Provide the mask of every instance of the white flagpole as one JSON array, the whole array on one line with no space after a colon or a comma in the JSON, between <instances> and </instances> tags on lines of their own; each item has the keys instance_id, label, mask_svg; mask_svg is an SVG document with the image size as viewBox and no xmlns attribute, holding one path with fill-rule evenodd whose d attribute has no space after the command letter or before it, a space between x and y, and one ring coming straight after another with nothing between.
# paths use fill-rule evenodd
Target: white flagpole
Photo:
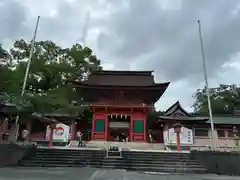
<instances>
[{"instance_id":1,"label":"white flagpole","mask_svg":"<svg viewBox=\"0 0 240 180\"><path fill-rule=\"evenodd\" d=\"M76 40L77 41L81 40L80 41L81 44L82 42L82 45L83 49L86 45L86 38L88 34L89 25L90 17L91 19L91 14L90 9L89 12L88 10L84 20L84 24L82 29L82 33L81 37Z\"/></svg>"},{"instance_id":2,"label":"white flagpole","mask_svg":"<svg viewBox=\"0 0 240 180\"><path fill-rule=\"evenodd\" d=\"M83 27L83 35L82 39L83 47L87 46L86 45L86 38L88 33L89 23L91 16L90 11L88 11L86 16L85 19L85 25Z\"/></svg>"},{"instance_id":3,"label":"white flagpole","mask_svg":"<svg viewBox=\"0 0 240 180\"><path fill-rule=\"evenodd\" d=\"M26 85L29 73L29 71L31 63L33 53L34 49L35 41L38 28L40 17L39 15L37 18L37 21L33 37L32 41L31 48L29 55L27 66L26 68L24 80L21 93L21 96L22 98L25 92ZM17 126L19 119L19 114L16 118L15 123L17 128L16 133L16 138L18 134L18 126Z\"/></svg>"},{"instance_id":4,"label":"white flagpole","mask_svg":"<svg viewBox=\"0 0 240 180\"><path fill-rule=\"evenodd\" d=\"M216 147L215 146L214 139L214 126L212 114L211 102L209 89L208 82L207 69L205 56L203 42L202 34L201 29L201 23L199 19L198 21L199 36L200 40L201 48L202 59L204 75L206 88L207 97L208 105L209 116L211 125L211 136L212 148Z\"/></svg>"}]
</instances>

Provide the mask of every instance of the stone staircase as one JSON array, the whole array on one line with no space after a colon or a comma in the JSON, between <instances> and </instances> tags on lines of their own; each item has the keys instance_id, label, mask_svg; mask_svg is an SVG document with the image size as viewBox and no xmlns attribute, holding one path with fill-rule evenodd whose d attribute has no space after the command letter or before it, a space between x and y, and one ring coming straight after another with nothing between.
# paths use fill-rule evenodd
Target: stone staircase
<instances>
[{"instance_id":1,"label":"stone staircase","mask_svg":"<svg viewBox=\"0 0 240 180\"><path fill-rule=\"evenodd\" d=\"M164 144L154 143L135 142L123 142L105 141L90 141L86 143L86 147L91 148L103 148L105 149L111 146L116 146L124 150L124 149L127 150L161 150L163 151L165 147L164 148ZM71 147L75 147L77 146L73 142L71 146Z\"/></svg>"},{"instance_id":2,"label":"stone staircase","mask_svg":"<svg viewBox=\"0 0 240 180\"><path fill-rule=\"evenodd\" d=\"M38 166L39 167L80 167L84 166L101 167L102 165L103 160L106 155L106 152L101 150L97 150L83 149L82 150L76 149L54 149L42 148L38 148L35 153L35 154L30 157L21 160L19 164L22 166L34 167Z\"/></svg>"},{"instance_id":3,"label":"stone staircase","mask_svg":"<svg viewBox=\"0 0 240 180\"><path fill-rule=\"evenodd\" d=\"M24 159L20 161L20 166L27 166L34 167L32 166L47 167L80 167L87 166L101 168L105 168L122 169L138 171L166 172L197 173L205 173L206 169L201 166L197 161L192 159L190 153L181 153L159 152L128 151L121 151L121 156L107 156L106 151L102 150L78 149L56 149L38 148L35 154L30 157Z\"/></svg>"},{"instance_id":4,"label":"stone staircase","mask_svg":"<svg viewBox=\"0 0 240 180\"><path fill-rule=\"evenodd\" d=\"M191 158L191 155L188 153L165 152L144 152L124 151L126 152L122 152L123 159L125 160L124 164L126 164L127 169L131 170L144 171L163 172L167 172L188 173L206 173L206 169L197 161Z\"/></svg>"}]
</instances>

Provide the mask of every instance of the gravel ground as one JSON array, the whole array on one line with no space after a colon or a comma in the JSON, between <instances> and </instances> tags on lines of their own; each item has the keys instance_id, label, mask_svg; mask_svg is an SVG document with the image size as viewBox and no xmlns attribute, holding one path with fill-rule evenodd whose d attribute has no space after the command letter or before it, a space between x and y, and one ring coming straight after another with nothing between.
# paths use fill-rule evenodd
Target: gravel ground
<instances>
[{"instance_id":1,"label":"gravel ground","mask_svg":"<svg viewBox=\"0 0 240 180\"><path fill-rule=\"evenodd\" d=\"M206 175L186 174L178 175L180 174L164 174L158 173L158 174L151 172L134 172L121 170L98 169L85 167L83 168L0 168L0 180L38 180L42 179L51 180L105 180L240 180L240 177L223 176L207 174Z\"/></svg>"}]
</instances>

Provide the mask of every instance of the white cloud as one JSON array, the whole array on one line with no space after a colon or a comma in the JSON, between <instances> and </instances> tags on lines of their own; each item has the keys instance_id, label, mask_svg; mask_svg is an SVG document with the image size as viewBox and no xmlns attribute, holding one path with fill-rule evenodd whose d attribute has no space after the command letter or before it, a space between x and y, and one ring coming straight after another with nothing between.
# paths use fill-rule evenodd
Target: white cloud
<instances>
[{"instance_id":1,"label":"white cloud","mask_svg":"<svg viewBox=\"0 0 240 180\"><path fill-rule=\"evenodd\" d=\"M86 28L86 45L93 49L93 52L102 60L102 64L105 69L146 70L155 70L155 82L163 82L170 81L171 84L166 92L156 105L158 109L165 110L178 99L187 110L192 110L191 106L193 102L192 96L197 88L203 87L204 83L197 27L197 20L201 19L203 28L204 42L206 54L206 58L208 62L209 82L210 87L223 83L239 83L240 71L240 64L239 60L240 56L240 47L239 2L236 0L227 1L223 0L151 0L121 0L115 1L98 0L1 0L0 13L4 15L0 17L0 23L5 25L0 31L0 37L5 47L9 47L13 40L23 38L30 40L34 31L37 15L41 15L37 40L49 39L65 46L81 41ZM88 25L85 24L87 11L91 14Z\"/></svg>"}]
</instances>

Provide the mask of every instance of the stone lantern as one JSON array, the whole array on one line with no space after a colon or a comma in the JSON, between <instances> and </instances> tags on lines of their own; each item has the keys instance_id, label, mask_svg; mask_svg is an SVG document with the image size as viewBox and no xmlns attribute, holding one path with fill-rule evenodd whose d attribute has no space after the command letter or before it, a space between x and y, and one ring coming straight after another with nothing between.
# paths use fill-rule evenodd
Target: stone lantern
<instances>
[{"instance_id":1,"label":"stone lantern","mask_svg":"<svg viewBox=\"0 0 240 180\"><path fill-rule=\"evenodd\" d=\"M180 141L180 136L182 125L180 123L176 123L174 126L174 131L176 134L176 141L177 145L177 149L180 153L181 148Z\"/></svg>"}]
</instances>

